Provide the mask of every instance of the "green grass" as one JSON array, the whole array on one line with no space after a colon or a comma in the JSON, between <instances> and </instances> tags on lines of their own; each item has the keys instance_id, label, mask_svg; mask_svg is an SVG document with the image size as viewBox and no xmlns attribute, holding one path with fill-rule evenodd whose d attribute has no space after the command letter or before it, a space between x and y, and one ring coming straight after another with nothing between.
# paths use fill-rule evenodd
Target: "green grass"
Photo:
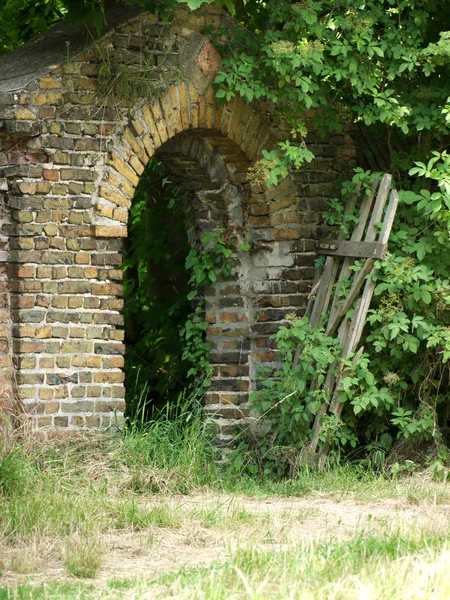
<instances>
[{"instance_id":1,"label":"green grass","mask_svg":"<svg viewBox=\"0 0 450 600\"><path fill-rule=\"evenodd\" d=\"M297 598L312 599L362 599L439 598L443 600L449 597L450 583L447 577L445 564L450 552L447 542L443 537L404 537L401 533L383 537L357 537L344 543L334 539L326 543L297 545L286 551L261 551L256 548L237 551L230 560L201 569L186 569L160 577L157 582L166 587L168 597L203 598L210 600L226 600L230 598L245 598L262 600L267 598L284 600ZM420 579L425 572L432 574L432 578ZM436 588L438 581L443 587Z\"/></svg>"},{"instance_id":2,"label":"green grass","mask_svg":"<svg viewBox=\"0 0 450 600\"><path fill-rule=\"evenodd\" d=\"M449 597L448 561L450 557L450 548L446 537L399 532L381 536L363 536L360 532L349 540L332 539L327 542L297 544L286 550L237 549L228 561L215 563L207 568L181 569L146 581L141 578L111 579L103 590L82 584L19 585L14 589L0 588L0 599L18 600L116 598L151 598L153 590L158 590L158 597L217 600L240 599L263 600L270 598L276 600L304 599L309 600L373 600L391 600L429 598L445 600Z\"/></svg>"},{"instance_id":3,"label":"green grass","mask_svg":"<svg viewBox=\"0 0 450 600\"><path fill-rule=\"evenodd\" d=\"M103 549L101 543L96 539L83 538L78 536L75 536L68 540L66 544L64 563L65 568L68 574L75 576L73 577L91 579L95 578L99 571L102 561Z\"/></svg>"},{"instance_id":4,"label":"green grass","mask_svg":"<svg viewBox=\"0 0 450 600\"><path fill-rule=\"evenodd\" d=\"M0 573L0 600L169 597L215 600L233 598L380 599L450 597L450 588L444 576L450 555L447 527L442 524L450 501L450 485L433 480L429 474L397 477L383 476L354 465L340 465L319 472L303 468L293 480L263 481L234 473L230 476L219 463L204 423L194 417L186 423L165 421L155 422L144 431L130 430L126 435L104 434L82 439L37 444L33 439L0 447ZM226 539L220 559L207 567L171 569L166 574L154 573L131 575L125 579L105 574L105 565L119 536L131 536L131 550L138 558L160 552L162 545L184 545L185 553L216 547L216 540ZM410 524L393 529L385 513L363 518L350 535L338 524L334 530L321 523L324 502L355 508L383 500L416 510L418 515L434 510L434 521L425 529ZM50 566L63 577L73 577L72 582L34 580L34 576ZM313 535L303 542L295 534L297 526L302 531L321 526L323 531L317 540ZM101 587L75 579L97 579L102 574ZM302 499L293 510L288 500ZM281 505L275 512L268 510L277 501ZM11 583L2 587L8 576Z\"/></svg>"}]
</instances>

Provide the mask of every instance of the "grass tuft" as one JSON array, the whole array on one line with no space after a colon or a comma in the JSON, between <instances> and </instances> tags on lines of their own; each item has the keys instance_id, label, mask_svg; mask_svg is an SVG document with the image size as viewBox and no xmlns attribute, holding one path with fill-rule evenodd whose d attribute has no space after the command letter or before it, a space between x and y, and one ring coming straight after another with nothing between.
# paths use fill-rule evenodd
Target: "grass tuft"
<instances>
[{"instance_id":1,"label":"grass tuft","mask_svg":"<svg viewBox=\"0 0 450 600\"><path fill-rule=\"evenodd\" d=\"M92 538L85 538L78 536L74 536L67 541L65 550L64 565L67 573L75 577L80 578L92 579L96 577L101 566L103 554L103 549L101 544L98 539Z\"/></svg>"}]
</instances>

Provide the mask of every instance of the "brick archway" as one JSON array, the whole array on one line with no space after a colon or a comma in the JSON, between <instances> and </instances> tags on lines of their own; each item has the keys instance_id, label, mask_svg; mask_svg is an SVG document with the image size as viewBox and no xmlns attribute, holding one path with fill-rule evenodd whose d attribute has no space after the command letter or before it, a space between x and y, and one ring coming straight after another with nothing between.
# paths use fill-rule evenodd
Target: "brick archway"
<instances>
[{"instance_id":1,"label":"brick archway","mask_svg":"<svg viewBox=\"0 0 450 600\"><path fill-rule=\"evenodd\" d=\"M194 130L201 137L210 141L224 164L236 171L240 169L241 183L245 182L245 172L252 160L256 158L262 149L275 141L267 123L256 110L241 99L236 99L226 105L218 104L211 86L204 95L199 95L192 83L181 82L173 85L150 103L139 106L128 123L110 138L107 166L94 201L94 222L97 226L96 235L106 237L113 232L106 227L123 227L127 220L127 214L137 183L149 159L165 144L180 133ZM125 230L115 229L115 238L126 234Z\"/></svg>"},{"instance_id":2,"label":"brick archway","mask_svg":"<svg viewBox=\"0 0 450 600\"><path fill-rule=\"evenodd\" d=\"M276 140L286 138L286 131L273 129L268 111L236 99L225 105L215 102L212 83L219 65L217 52L202 32L205 26L231 27L230 16L210 4L195 12L177 9L169 25L146 13L129 16L129 9L115 18L116 25L102 38L84 50L79 41L82 31L65 30L63 25L0 60L0 194L2 198L0 248L0 406L11 407L19 396L37 428L73 430L107 427L121 421L124 407L121 249L134 190L149 159L157 153L173 169L183 168L183 178L195 195L197 226L204 229L223 219L252 245L251 252L238 254L233 282L220 282L208 295L209 336L215 345L215 383L207 399L207 410L216 415L225 440L236 418L247 415L245 404L249 387L254 383L257 363L276 361L270 338L287 312L303 309L313 275L314 239L320 232L319 211L325 207L332 181L351 165L352 143L346 134L327 140L310 137L318 160L274 189L261 191L246 184L247 166ZM143 91L139 83L143 73L151 76ZM67 35L75 52L67 61ZM125 73L126 89L116 85Z\"/></svg>"},{"instance_id":3,"label":"brick archway","mask_svg":"<svg viewBox=\"0 0 450 600\"><path fill-rule=\"evenodd\" d=\"M252 253L238 251L232 280L219 282L205 291L208 323L207 339L211 346L211 360L214 370L213 383L205 399L205 411L217 418L220 439L227 444L234 422L248 417L248 395L254 383L258 362L272 362L276 357L268 346L268 335L276 329L265 327L269 308L274 302L271 319L280 320L289 309L282 308L283 299L272 292L277 288L281 295L288 282L279 281L269 292L269 300L262 294L271 260L269 256L275 249L279 255L272 263L280 279L280 267L295 267L295 256L292 252L292 242L299 237L298 225L300 220L293 182L287 179L274 200L274 191L252 190L246 181L247 169L263 148L274 140L267 123L255 109L238 98L225 105L216 103L212 87L200 96L191 83L182 82L171 86L150 103L139 105L125 126L111 132L111 144L102 178L94 195L93 221L97 238L119 239L127 234L126 223L135 188L149 160L154 156L160 157L185 187L193 191L195 220L199 232L217 229L225 224L237 237L252 243ZM284 210L284 219L278 219L280 210ZM258 326L264 331L258 336Z\"/></svg>"}]
</instances>

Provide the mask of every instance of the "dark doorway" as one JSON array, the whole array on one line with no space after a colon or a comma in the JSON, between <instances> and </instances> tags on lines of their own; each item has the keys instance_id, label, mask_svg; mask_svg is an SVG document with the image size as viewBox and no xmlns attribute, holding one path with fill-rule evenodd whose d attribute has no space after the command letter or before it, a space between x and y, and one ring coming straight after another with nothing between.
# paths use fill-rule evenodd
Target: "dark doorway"
<instances>
[{"instance_id":1,"label":"dark doorway","mask_svg":"<svg viewBox=\"0 0 450 600\"><path fill-rule=\"evenodd\" d=\"M156 416L167 407L182 404L191 384L188 380L189 361L183 360L183 329L193 307L188 299L189 289L189 273L184 265L191 247L187 235L188 205L186 195L172 182L169 172L162 162L155 158L148 163L136 190L129 216L129 234L126 244L123 266L124 272L124 308L126 353L125 357L126 413L130 422L144 422Z\"/></svg>"}]
</instances>

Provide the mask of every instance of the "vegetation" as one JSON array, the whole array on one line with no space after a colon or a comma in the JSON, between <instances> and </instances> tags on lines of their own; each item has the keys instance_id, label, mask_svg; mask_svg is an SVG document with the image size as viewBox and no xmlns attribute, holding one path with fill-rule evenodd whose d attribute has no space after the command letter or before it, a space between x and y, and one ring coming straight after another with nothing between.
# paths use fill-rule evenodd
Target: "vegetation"
<instances>
[{"instance_id":1,"label":"vegetation","mask_svg":"<svg viewBox=\"0 0 450 600\"><path fill-rule=\"evenodd\" d=\"M290 133L290 139L266 149L250 175L253 184L277 185L292 167L297 168L314 157L306 142L309 129L325 134L339 130L351 121L370 128L371 135L387 140L386 157L402 202L390 243L389 260L378 263L376 296L364 337L365 353L343 383L341 394L348 402L340 419L330 419L323 431L335 450L380 465L401 440L411 446L425 444L421 457L443 469L447 463L450 423L448 406L450 342L449 331L450 277L447 247L450 227L450 157L447 153L450 115L450 7L445 3L417 0L303 0L299 2L260 1L217 1L238 17L241 26L228 33L231 44L217 44L224 56L223 71L216 77L217 99L228 100L238 95L248 101L261 100L270 103L281 125ZM151 274L150 261L158 264L157 250L161 245L168 253L171 240L161 223L176 224L174 240L182 235L179 199L154 203L157 227L153 229L146 217L150 202L141 187L133 207L131 228L140 234L145 230L156 242L144 248L134 241L127 260L127 304L129 353L127 359L127 384L134 401L128 402L131 421L149 416L149 405L163 406L169 398L189 403L208 382L206 347L204 340L200 287L225 266L231 249L218 231L211 257L211 238L192 251L185 240L179 246L173 274L176 279L177 298L150 289L165 286ZM305 321L292 318L276 336L283 362L274 380L261 373L263 390L252 399L270 436L240 447L236 465L261 473L292 471L292 458L308 439L308 427L323 398L321 386L309 393L313 362L320 374L340 351L334 340L326 340L321 330L310 331ZM105 3L100 0L20 0L8 1L0 8L1 24L0 45L4 53L61 18L87 20L100 30L105 18ZM345 195L352 191L352 183L345 184L343 193L332 204L338 214L331 217L337 225ZM145 0L127 0L150 10L170 10L171 0L156 5ZM305 344L301 362L292 370L292 347L300 341ZM372 174L359 171L354 178L369 186ZM197 8L201 0L187 0L188 7ZM159 195L171 188L163 184L154 193ZM132 327L145 334L133 340ZM161 305L168 302L167 316L162 314ZM148 177L159 177L156 165ZM166 203L170 212L161 210Z\"/></svg>"},{"instance_id":2,"label":"vegetation","mask_svg":"<svg viewBox=\"0 0 450 600\"><path fill-rule=\"evenodd\" d=\"M448 402L449 378L449 266L445 249L449 243L450 173L447 153L450 91L448 84L450 43L448 35L450 8L415 0L345 0L341 2L305 0L297 3L249 2L239 16L246 28L233 32L234 42L224 48L224 68L217 78L217 97L229 100L237 94L249 101L264 99L273 105L282 125L291 131L290 141L279 142L277 147L265 150L263 158L253 167L252 180L270 186L284 178L292 166L297 167L313 158L307 144L308 129L326 133L342 130L345 123L354 122L370 129L370 134L387 142L385 157L400 192L401 205L390 241L390 257L376 266L376 299L363 340L366 352L342 382L341 395L347 406L340 419L332 415L324 426L324 437L339 452L380 464L402 439L405 453L422 444L422 459L442 465L448 462L449 423ZM323 398L323 372L340 351L333 340L325 340L321 330L310 331L306 322L293 319L275 335L283 363L273 379L262 373L262 390L253 396L253 405L261 414L263 437L242 443L234 460L258 473L287 472L295 468L298 455L309 438L309 425ZM337 225L346 195L355 187L345 183L341 197L335 200L332 221ZM299 342L303 345L301 362L292 370L293 352ZM353 179L369 186L373 174L358 171ZM309 391L316 366L318 371L318 386Z\"/></svg>"},{"instance_id":3,"label":"vegetation","mask_svg":"<svg viewBox=\"0 0 450 600\"><path fill-rule=\"evenodd\" d=\"M126 436L110 433L91 438L38 444L32 439L0 446L0 599L13 599L159 597L182 596L188 598L264 598L268 593L275 598L313 598L404 597L406 581L413 597L447 598L448 524L447 513L450 497L448 486L432 478L431 473L406 476L388 474L378 475L371 470L337 465L318 473L303 468L291 480L262 482L241 473L227 474L214 460L214 450L202 420L194 420L186 427L184 414L175 420L163 419L148 426L144 433L130 429Z\"/></svg>"},{"instance_id":4,"label":"vegetation","mask_svg":"<svg viewBox=\"0 0 450 600\"><path fill-rule=\"evenodd\" d=\"M260 390L253 395L252 403L260 414L266 435L242 442L235 456L239 468L245 463L250 471L265 474L295 471L301 451L310 439L310 426L321 403L330 401L322 385L329 365L335 364L336 371L345 364L348 374L341 381L340 399L347 404L342 415L325 417L321 443L331 442L336 456L342 454L380 466L398 445L397 440L402 440L403 458L412 458L416 446L415 458L441 469L449 462L450 423L448 406L450 342L450 266L447 255L450 199L448 188L450 157L445 153L435 153L427 165L418 161L409 174L419 176L419 181L400 193L400 206L389 246L390 252L387 260L377 262L373 276L377 282L374 302L370 311L363 341L365 352L352 367L352 360L337 360L341 349L336 339L325 336L322 327L312 329L308 322L293 315L274 337L280 352L281 366L274 374L270 369L260 369ZM360 183L363 175L368 188L375 174L357 172L353 184ZM340 222L341 211L337 210L328 215L335 222ZM300 343L301 350L299 363L294 366L295 351ZM356 186L345 185L345 194L352 193Z\"/></svg>"},{"instance_id":5,"label":"vegetation","mask_svg":"<svg viewBox=\"0 0 450 600\"><path fill-rule=\"evenodd\" d=\"M129 235L122 268L125 273L124 295L125 341L127 349L125 365L128 415L131 421L148 419L154 408L161 408L171 400L190 393L190 382L187 375L189 369L193 367L192 360L183 360L183 346L182 331L192 311L191 302L187 299L190 292L189 275L185 268L185 262L190 250L186 232L183 198L177 187L170 183L169 174L162 163L154 158L147 167L138 185L130 212L129 223Z\"/></svg>"},{"instance_id":6,"label":"vegetation","mask_svg":"<svg viewBox=\"0 0 450 600\"><path fill-rule=\"evenodd\" d=\"M124 312L127 350L125 364L128 420L134 425L142 424L162 410L173 416L188 406L195 413L199 413L201 397L210 384L209 344L204 340L207 324L204 320L204 286L231 275L231 256L238 243L224 228L201 234L196 229L189 198L170 182L170 175L163 163L155 158L148 164L135 193L129 217L129 235L122 267L125 273L124 295L125 299ZM249 245L242 241L240 248L248 251Z\"/></svg>"},{"instance_id":7,"label":"vegetation","mask_svg":"<svg viewBox=\"0 0 450 600\"><path fill-rule=\"evenodd\" d=\"M159 162L150 162L131 209L131 235L125 261L128 418L126 433L106 433L95 438L36 444L32 438L0 444L0 600L145 597L238 598L448 598L448 459L449 431L448 390L450 275L447 249L450 226L450 156L446 153L449 113L450 7L426 0L302 0L298 3L218 1L236 14L244 27L230 33L234 42L224 47L224 71L217 78L217 98L226 100L237 94L248 100L267 100L292 133L292 140L267 149L251 175L253 184L272 185L313 157L307 146L307 130L313 127L327 133L352 120L371 128L372 134L388 140L389 159L401 202L388 260L376 264L376 295L365 333L365 353L345 380L341 392L348 402L340 419L329 418L323 434L333 446L331 460L320 473L298 462L299 449L308 441L310 423L324 398L322 387L309 387L339 355L338 343L293 314L275 336L282 360L275 376L261 370L261 389L252 399L261 416L263 437L242 442L227 469L219 460L212 427L200 417L197 401L209 379L201 287L229 274L234 243L223 230L207 234L193 245L186 202ZM60 19L87 20L101 30L106 7L102 0L6 0L0 8L0 53L7 52ZM357 181L368 187L374 174L358 171L331 205L330 222L341 225L342 204ZM170 9L170 2L128 1L155 10ZM170 548L174 555L149 573L148 562L165 556ZM299 341L304 348L298 364L292 365ZM170 255L172 271L156 268ZM430 465L423 472L413 454ZM202 551L216 559L202 565ZM359 462L341 462L344 455ZM132 570L142 557L141 570ZM187 2L194 9L199 0Z\"/></svg>"}]
</instances>

